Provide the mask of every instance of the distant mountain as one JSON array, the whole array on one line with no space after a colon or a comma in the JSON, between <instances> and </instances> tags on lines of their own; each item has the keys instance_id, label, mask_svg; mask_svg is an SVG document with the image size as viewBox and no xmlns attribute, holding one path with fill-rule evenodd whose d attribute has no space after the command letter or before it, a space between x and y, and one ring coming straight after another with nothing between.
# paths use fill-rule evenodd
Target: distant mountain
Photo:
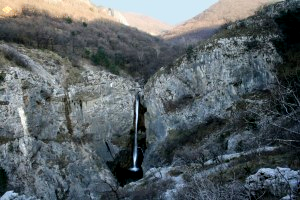
<instances>
[{"instance_id":1,"label":"distant mountain","mask_svg":"<svg viewBox=\"0 0 300 200\"><path fill-rule=\"evenodd\" d=\"M122 13L116 10L109 8L101 7L103 6L98 7L94 5L88 0L24 0L1 0L1 4L0 13L0 17L13 15L17 12L21 11L23 7L35 8L35 9L47 11L51 15L59 17L68 16L75 20L88 21L102 19L111 20L129 26L134 27L149 34L154 35L158 35L167 30L171 29L172 27L157 20L144 16L138 14L130 13ZM1 10L7 6L12 9L8 14Z\"/></svg>"},{"instance_id":2,"label":"distant mountain","mask_svg":"<svg viewBox=\"0 0 300 200\"><path fill-rule=\"evenodd\" d=\"M166 39L170 39L178 42L193 43L202 39L205 39L212 35L220 26L230 21L234 21L245 18L254 14L257 9L264 5L276 1L274 0L219 0L219 1L206 10L200 14L189 20L177 26L171 30L163 34L162 37Z\"/></svg>"},{"instance_id":3,"label":"distant mountain","mask_svg":"<svg viewBox=\"0 0 300 200\"><path fill-rule=\"evenodd\" d=\"M130 26L135 27L142 31L149 33L152 35L159 35L168 30L172 29L174 27L170 25L162 22L158 20L144 15L133 13L128 13L124 12L123 15L127 21L129 25Z\"/></svg>"}]
</instances>

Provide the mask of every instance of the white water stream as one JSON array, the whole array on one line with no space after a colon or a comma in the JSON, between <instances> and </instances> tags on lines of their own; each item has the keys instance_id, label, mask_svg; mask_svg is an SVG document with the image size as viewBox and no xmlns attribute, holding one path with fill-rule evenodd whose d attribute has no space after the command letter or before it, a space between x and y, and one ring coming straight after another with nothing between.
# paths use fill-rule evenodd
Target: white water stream
<instances>
[{"instance_id":1,"label":"white water stream","mask_svg":"<svg viewBox=\"0 0 300 200\"><path fill-rule=\"evenodd\" d=\"M138 153L137 151L138 147L137 140L138 126L139 104L139 97L137 93L135 103L136 103L135 106L135 132L134 141L133 158L133 167L129 169L132 171L137 171L140 169L137 166L137 161Z\"/></svg>"}]
</instances>

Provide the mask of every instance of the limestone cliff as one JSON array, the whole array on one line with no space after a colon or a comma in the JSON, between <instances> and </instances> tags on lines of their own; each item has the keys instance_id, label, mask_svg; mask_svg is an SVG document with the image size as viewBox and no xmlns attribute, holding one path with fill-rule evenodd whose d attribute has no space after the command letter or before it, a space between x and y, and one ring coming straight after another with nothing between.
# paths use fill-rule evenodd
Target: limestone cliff
<instances>
[{"instance_id":1,"label":"limestone cliff","mask_svg":"<svg viewBox=\"0 0 300 200\"><path fill-rule=\"evenodd\" d=\"M281 60L270 40L277 36L263 36L255 38L244 36L245 37L222 38L205 45L195 50L189 55L178 61L178 65L169 69L165 68L160 70L145 86L145 104L149 111L147 117L149 138L153 139L156 141L163 140L172 129L189 129L199 123L212 116L224 117L230 115L229 108L244 95L255 91L268 89L274 81L274 75L272 72L273 66ZM256 49L249 49L246 44L254 42L260 43L260 47Z\"/></svg>"},{"instance_id":2,"label":"limestone cliff","mask_svg":"<svg viewBox=\"0 0 300 200\"><path fill-rule=\"evenodd\" d=\"M98 199L104 191L110 190L109 184L115 184L111 173L106 166L105 162L112 159L119 150L125 147L126 143L112 144L113 140L126 141L133 122L133 106L135 91L139 86L130 80L87 66L83 69L74 68L68 61L51 52L24 48L24 47L0 44L1 56L1 65L0 126L0 167L5 170L9 179L7 187L27 195L35 195L39 198L52 199Z\"/></svg>"}]
</instances>

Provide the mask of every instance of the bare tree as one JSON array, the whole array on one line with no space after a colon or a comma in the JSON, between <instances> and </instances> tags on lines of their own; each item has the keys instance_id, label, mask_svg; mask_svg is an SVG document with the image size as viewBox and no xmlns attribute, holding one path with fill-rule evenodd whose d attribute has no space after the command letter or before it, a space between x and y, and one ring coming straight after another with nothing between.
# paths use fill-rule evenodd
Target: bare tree
<instances>
[{"instance_id":1,"label":"bare tree","mask_svg":"<svg viewBox=\"0 0 300 200\"><path fill-rule=\"evenodd\" d=\"M178 191L178 199L195 200L230 200L228 199L235 200L243 200L248 199L248 197L245 189L243 186L243 184L235 180L229 183L222 185L218 183L213 182L210 180L206 178L200 177L193 177L191 182L185 187Z\"/></svg>"},{"instance_id":2,"label":"bare tree","mask_svg":"<svg viewBox=\"0 0 300 200\"><path fill-rule=\"evenodd\" d=\"M267 116L272 116L272 118L269 117L265 123L265 127L273 126L280 134L274 135L273 133L272 138L267 138L267 140L278 142L282 144L291 146L295 147L299 150L300 138L300 99L299 95L291 85L291 83L284 85L277 79L276 87L273 88L271 92L271 101L258 106L255 110L251 110L250 112L262 118L267 118Z\"/></svg>"}]
</instances>

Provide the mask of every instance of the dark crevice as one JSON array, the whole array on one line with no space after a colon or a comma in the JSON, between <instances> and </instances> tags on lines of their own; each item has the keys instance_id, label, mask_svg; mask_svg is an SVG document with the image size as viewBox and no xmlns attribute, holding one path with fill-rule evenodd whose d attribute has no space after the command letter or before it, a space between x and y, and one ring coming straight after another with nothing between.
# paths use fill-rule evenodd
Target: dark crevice
<instances>
[{"instance_id":1,"label":"dark crevice","mask_svg":"<svg viewBox=\"0 0 300 200\"><path fill-rule=\"evenodd\" d=\"M277 76L280 83L282 85L286 88L288 88L294 92L285 96L285 100L291 105L298 105L297 99L299 99L300 97L300 40L298 28L300 25L300 8L297 8L286 11L288 12L282 12L279 17L276 18L275 21L278 26L279 32L280 30L281 37L273 41L277 51L283 59L283 62L276 67ZM276 109L281 112L285 112L285 109L280 106ZM291 111L297 107L292 108L291 106L292 110Z\"/></svg>"},{"instance_id":2,"label":"dark crevice","mask_svg":"<svg viewBox=\"0 0 300 200\"><path fill-rule=\"evenodd\" d=\"M138 126L138 131L145 133L146 131L145 122L145 118L144 116L147 111L147 108L142 105L140 101L139 104L139 111ZM133 126L134 128L135 115L134 113ZM134 105L134 109L135 111L135 107Z\"/></svg>"},{"instance_id":3,"label":"dark crevice","mask_svg":"<svg viewBox=\"0 0 300 200\"><path fill-rule=\"evenodd\" d=\"M69 134L73 134L73 130L71 121L70 116L71 110L70 101L67 94L65 94L64 101L65 112L66 122L67 127Z\"/></svg>"},{"instance_id":4,"label":"dark crevice","mask_svg":"<svg viewBox=\"0 0 300 200\"><path fill-rule=\"evenodd\" d=\"M79 104L82 112L82 100L79 100Z\"/></svg>"},{"instance_id":5,"label":"dark crevice","mask_svg":"<svg viewBox=\"0 0 300 200\"><path fill-rule=\"evenodd\" d=\"M0 196L2 196L7 190L8 181L8 177L6 171L2 168L0 166Z\"/></svg>"},{"instance_id":6,"label":"dark crevice","mask_svg":"<svg viewBox=\"0 0 300 200\"><path fill-rule=\"evenodd\" d=\"M105 141L105 145L106 145L108 151L113 159L114 159L114 157L111 150L107 141Z\"/></svg>"}]
</instances>

